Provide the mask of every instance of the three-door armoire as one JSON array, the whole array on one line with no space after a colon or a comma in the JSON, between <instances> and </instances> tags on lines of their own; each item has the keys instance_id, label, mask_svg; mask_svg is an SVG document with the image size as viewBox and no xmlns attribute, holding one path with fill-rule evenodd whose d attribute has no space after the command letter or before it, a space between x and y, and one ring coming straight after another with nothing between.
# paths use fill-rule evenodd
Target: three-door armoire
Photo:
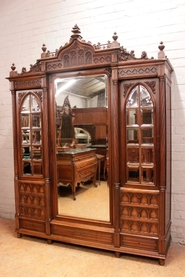
<instances>
[{"instance_id":1,"label":"three-door armoire","mask_svg":"<svg viewBox=\"0 0 185 277\"><path fill-rule=\"evenodd\" d=\"M135 57L134 51L128 51L117 42L118 36L114 33L112 42L93 44L82 39L79 27L74 25L69 42L52 52L43 43L41 57L35 63L30 65L30 69L22 68L22 72L18 73L13 63L8 77L12 98L14 153L15 220L17 236L27 235L44 238L50 243L56 241L114 251L117 257L122 253L139 255L158 259L160 264L164 264L171 238L170 232L171 222L171 74L173 69L164 52L164 44L160 43L157 58L149 58L146 52L142 51L140 59Z\"/></svg>"}]
</instances>

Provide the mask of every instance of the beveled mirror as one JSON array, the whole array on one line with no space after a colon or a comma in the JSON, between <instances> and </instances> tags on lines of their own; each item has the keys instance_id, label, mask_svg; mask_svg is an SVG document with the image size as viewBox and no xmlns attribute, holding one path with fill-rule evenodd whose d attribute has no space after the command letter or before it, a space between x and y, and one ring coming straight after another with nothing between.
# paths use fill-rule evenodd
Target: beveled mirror
<instances>
[{"instance_id":1,"label":"beveled mirror","mask_svg":"<svg viewBox=\"0 0 185 277\"><path fill-rule=\"evenodd\" d=\"M77 76L65 77L56 74L54 79L55 109L56 133L56 183L58 195L58 214L62 216L71 216L81 218L86 218L95 220L110 221L109 201L108 170L108 122L107 111L108 107L107 100L107 76L103 74L75 77Z\"/></svg>"}]
</instances>

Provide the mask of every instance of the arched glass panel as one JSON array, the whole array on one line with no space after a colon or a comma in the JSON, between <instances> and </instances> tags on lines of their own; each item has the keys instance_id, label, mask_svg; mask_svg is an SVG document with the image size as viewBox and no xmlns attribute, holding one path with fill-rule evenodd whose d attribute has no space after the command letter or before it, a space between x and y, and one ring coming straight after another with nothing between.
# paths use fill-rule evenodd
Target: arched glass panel
<instances>
[{"instance_id":1,"label":"arched glass panel","mask_svg":"<svg viewBox=\"0 0 185 277\"><path fill-rule=\"evenodd\" d=\"M33 94L29 93L25 98L22 104L20 112L21 129L22 141L22 171L24 175L42 175L42 144L41 115L41 111L40 104L37 98Z\"/></svg>"},{"instance_id":2,"label":"arched glass panel","mask_svg":"<svg viewBox=\"0 0 185 277\"><path fill-rule=\"evenodd\" d=\"M153 104L150 93L143 85L138 85L133 88L128 97L126 104L126 141L127 145L126 149L127 153L126 158L126 163L127 171L126 169L127 181L129 183L133 183L154 184L154 128L153 121L154 123L153 112Z\"/></svg>"}]
</instances>

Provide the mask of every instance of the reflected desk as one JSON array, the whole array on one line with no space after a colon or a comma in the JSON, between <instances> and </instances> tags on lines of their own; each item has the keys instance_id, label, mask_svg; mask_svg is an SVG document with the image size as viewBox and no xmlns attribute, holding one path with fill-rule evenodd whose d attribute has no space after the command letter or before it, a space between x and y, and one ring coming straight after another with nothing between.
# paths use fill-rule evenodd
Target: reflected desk
<instances>
[{"instance_id":1,"label":"reflected desk","mask_svg":"<svg viewBox=\"0 0 185 277\"><path fill-rule=\"evenodd\" d=\"M83 149L71 149L70 151L62 152L58 152L57 155L57 182L59 186L61 182L63 185L70 184L72 189L73 199L76 200L76 186L82 182L85 182L91 179L92 179L94 185L96 186L95 182L96 180L97 162L96 153L96 149L89 148L85 148Z\"/></svg>"}]
</instances>

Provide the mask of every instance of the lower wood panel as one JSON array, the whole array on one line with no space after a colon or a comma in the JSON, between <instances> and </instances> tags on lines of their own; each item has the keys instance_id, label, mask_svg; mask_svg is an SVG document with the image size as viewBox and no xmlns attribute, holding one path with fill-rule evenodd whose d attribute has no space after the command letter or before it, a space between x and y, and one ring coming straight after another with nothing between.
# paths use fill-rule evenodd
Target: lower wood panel
<instances>
[{"instance_id":1,"label":"lower wood panel","mask_svg":"<svg viewBox=\"0 0 185 277\"><path fill-rule=\"evenodd\" d=\"M34 221L32 220L24 219L20 219L19 222L19 228L22 229L28 230L32 231L36 231L40 232L45 233L45 222ZM22 232L24 230L20 231Z\"/></svg>"},{"instance_id":2,"label":"lower wood panel","mask_svg":"<svg viewBox=\"0 0 185 277\"><path fill-rule=\"evenodd\" d=\"M89 229L90 228L86 229L84 227L80 228L76 228L76 226L72 227L73 226L68 226L52 225L51 231L52 233L52 235L56 235L58 236L71 238L73 239L86 241L91 242L97 242L101 244L112 245L113 245L113 233L111 232L102 231Z\"/></svg>"},{"instance_id":3,"label":"lower wood panel","mask_svg":"<svg viewBox=\"0 0 185 277\"><path fill-rule=\"evenodd\" d=\"M157 239L149 238L145 238L137 236L133 237L135 236L123 235L122 233L121 238L121 246L130 248L143 250L150 251L157 251L158 249L158 241Z\"/></svg>"}]
</instances>

